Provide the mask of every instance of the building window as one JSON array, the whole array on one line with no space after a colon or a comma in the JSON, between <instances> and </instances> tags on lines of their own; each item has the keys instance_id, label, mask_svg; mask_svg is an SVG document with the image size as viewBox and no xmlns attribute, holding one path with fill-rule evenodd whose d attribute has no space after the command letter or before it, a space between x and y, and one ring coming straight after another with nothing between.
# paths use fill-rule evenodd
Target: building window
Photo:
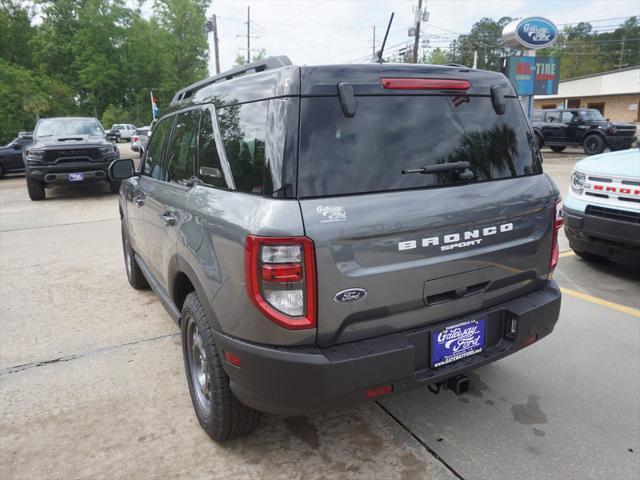
<instances>
[{"instance_id":1,"label":"building window","mask_svg":"<svg viewBox=\"0 0 640 480\"><path fill-rule=\"evenodd\" d=\"M599 111L604 117L605 105L604 103L588 103L587 106L587 108L595 109Z\"/></svg>"},{"instance_id":2,"label":"building window","mask_svg":"<svg viewBox=\"0 0 640 480\"><path fill-rule=\"evenodd\" d=\"M569 99L567 102L567 108L580 108L580 99Z\"/></svg>"}]
</instances>

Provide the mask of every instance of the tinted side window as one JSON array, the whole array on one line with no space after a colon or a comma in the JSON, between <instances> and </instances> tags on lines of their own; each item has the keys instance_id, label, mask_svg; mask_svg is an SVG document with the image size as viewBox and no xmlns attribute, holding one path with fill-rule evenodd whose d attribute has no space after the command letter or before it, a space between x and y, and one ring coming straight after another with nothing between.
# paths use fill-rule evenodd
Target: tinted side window
<instances>
[{"instance_id":1,"label":"tinted side window","mask_svg":"<svg viewBox=\"0 0 640 480\"><path fill-rule=\"evenodd\" d=\"M169 181L176 183L180 183L194 176L194 163L197 152L197 145L198 127L200 112L199 110L192 110L177 115L169 147L168 146L167 162L169 173Z\"/></svg>"},{"instance_id":2,"label":"tinted side window","mask_svg":"<svg viewBox=\"0 0 640 480\"><path fill-rule=\"evenodd\" d=\"M558 122L559 114L558 112L551 112L546 114L546 119L545 119L547 123L554 123Z\"/></svg>"},{"instance_id":3,"label":"tinted side window","mask_svg":"<svg viewBox=\"0 0 640 480\"><path fill-rule=\"evenodd\" d=\"M206 184L221 188L227 187L217 148L215 142L211 112L208 110L203 110L201 116L199 138L198 165L197 175Z\"/></svg>"},{"instance_id":4,"label":"tinted side window","mask_svg":"<svg viewBox=\"0 0 640 480\"><path fill-rule=\"evenodd\" d=\"M231 168L237 191L262 195L264 188L265 137L268 101L261 101L247 104L229 106L218 109L218 120L225 148L226 155Z\"/></svg>"},{"instance_id":5,"label":"tinted side window","mask_svg":"<svg viewBox=\"0 0 640 480\"><path fill-rule=\"evenodd\" d=\"M173 116L160 121L156 126L147 148L147 152L145 157L143 173L150 177L165 181L167 180L167 171L162 162L164 152L166 148L167 138L174 119Z\"/></svg>"}]
</instances>

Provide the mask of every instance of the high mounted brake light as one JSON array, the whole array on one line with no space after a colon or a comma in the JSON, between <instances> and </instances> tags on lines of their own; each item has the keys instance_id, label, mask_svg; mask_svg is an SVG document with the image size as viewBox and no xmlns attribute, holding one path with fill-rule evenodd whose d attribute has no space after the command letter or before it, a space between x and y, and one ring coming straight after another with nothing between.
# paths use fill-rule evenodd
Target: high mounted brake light
<instances>
[{"instance_id":1,"label":"high mounted brake light","mask_svg":"<svg viewBox=\"0 0 640 480\"><path fill-rule=\"evenodd\" d=\"M314 246L312 240L306 237L262 237L250 235L246 238L245 259L245 277L247 293L260 312L273 322L287 329L307 329L316 327L316 275Z\"/></svg>"},{"instance_id":2,"label":"high mounted brake light","mask_svg":"<svg viewBox=\"0 0 640 480\"><path fill-rule=\"evenodd\" d=\"M563 226L564 222L562 215L562 202L559 198L554 205L554 218L553 223L552 242L551 255L549 265L549 275L551 275L555 269L558 263L559 259L559 253L558 234Z\"/></svg>"},{"instance_id":3,"label":"high mounted brake light","mask_svg":"<svg viewBox=\"0 0 640 480\"><path fill-rule=\"evenodd\" d=\"M384 89L403 90L468 90L470 87L470 83L466 80L444 79L407 78L381 78L381 85Z\"/></svg>"}]
</instances>

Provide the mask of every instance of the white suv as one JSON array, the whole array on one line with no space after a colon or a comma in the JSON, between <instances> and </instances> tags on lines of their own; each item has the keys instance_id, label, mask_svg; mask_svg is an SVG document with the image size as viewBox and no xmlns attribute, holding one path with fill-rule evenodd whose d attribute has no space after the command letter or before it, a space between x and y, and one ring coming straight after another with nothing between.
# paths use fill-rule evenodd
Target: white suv
<instances>
[{"instance_id":1,"label":"white suv","mask_svg":"<svg viewBox=\"0 0 640 480\"><path fill-rule=\"evenodd\" d=\"M599 260L619 255L632 256L640 258L640 152L637 148L622 151L607 153L584 159L576 164L572 173L570 189L564 203L565 230L571 246L576 254L588 260Z\"/></svg>"}]
</instances>

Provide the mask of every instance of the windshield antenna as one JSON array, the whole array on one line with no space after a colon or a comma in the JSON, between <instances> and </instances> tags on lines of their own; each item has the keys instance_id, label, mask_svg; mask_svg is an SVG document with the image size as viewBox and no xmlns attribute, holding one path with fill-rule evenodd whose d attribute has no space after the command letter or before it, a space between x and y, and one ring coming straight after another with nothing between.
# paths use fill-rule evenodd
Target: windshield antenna
<instances>
[{"instance_id":1,"label":"windshield antenna","mask_svg":"<svg viewBox=\"0 0 640 480\"><path fill-rule=\"evenodd\" d=\"M392 12L390 18L386 31L381 48L378 52L377 56L378 58L378 63L382 64L383 62L382 56L384 51L385 46L390 29L394 16L394 12Z\"/></svg>"}]
</instances>

